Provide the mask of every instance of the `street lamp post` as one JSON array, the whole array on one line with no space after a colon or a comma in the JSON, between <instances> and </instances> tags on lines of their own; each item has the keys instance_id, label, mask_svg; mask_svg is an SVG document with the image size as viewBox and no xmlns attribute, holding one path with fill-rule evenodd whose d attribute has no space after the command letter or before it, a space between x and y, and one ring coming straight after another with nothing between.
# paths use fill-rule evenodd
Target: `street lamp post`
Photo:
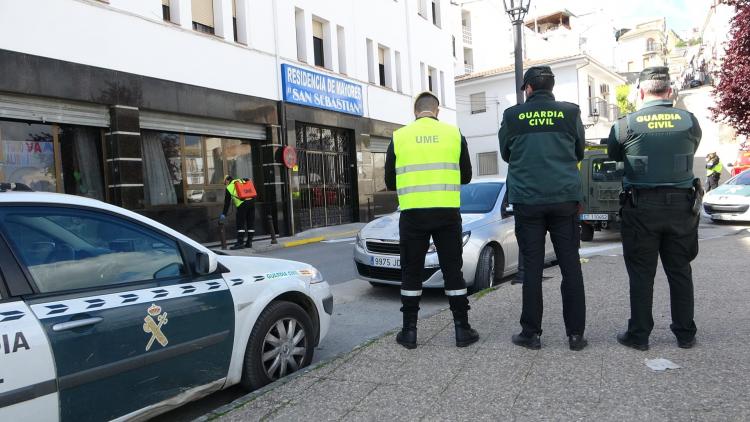
<instances>
[{"instance_id":1,"label":"street lamp post","mask_svg":"<svg viewBox=\"0 0 750 422\"><path fill-rule=\"evenodd\" d=\"M519 104L524 103L524 96L523 92L520 88L523 78L522 34L522 27L524 19L529 9L530 0L504 0L504 4L505 10L509 17L511 22L514 26L515 35L514 44L515 72L515 78L517 102Z\"/></svg>"}]
</instances>

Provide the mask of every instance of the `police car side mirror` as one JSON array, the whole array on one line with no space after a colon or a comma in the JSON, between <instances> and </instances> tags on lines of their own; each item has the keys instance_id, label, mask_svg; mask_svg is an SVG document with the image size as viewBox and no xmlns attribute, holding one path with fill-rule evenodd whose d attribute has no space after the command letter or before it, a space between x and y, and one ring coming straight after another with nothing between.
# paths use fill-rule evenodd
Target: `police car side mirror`
<instances>
[{"instance_id":1,"label":"police car side mirror","mask_svg":"<svg viewBox=\"0 0 750 422\"><path fill-rule=\"evenodd\" d=\"M195 272L200 275L210 274L216 271L218 264L215 254L208 252L199 252L196 254L195 265Z\"/></svg>"}]
</instances>

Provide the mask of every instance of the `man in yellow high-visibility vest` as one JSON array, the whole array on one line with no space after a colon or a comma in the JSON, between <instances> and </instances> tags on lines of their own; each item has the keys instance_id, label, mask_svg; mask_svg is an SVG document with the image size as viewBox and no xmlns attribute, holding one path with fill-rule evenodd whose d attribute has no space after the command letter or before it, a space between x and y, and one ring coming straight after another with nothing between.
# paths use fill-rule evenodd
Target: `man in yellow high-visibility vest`
<instances>
[{"instance_id":1,"label":"man in yellow high-visibility vest","mask_svg":"<svg viewBox=\"0 0 750 422\"><path fill-rule=\"evenodd\" d=\"M468 324L468 313L469 307L466 284L462 274L462 222L460 212L460 185L471 182L472 172L467 143L457 127L438 121L439 99L429 91L416 96L414 107L416 121L394 132L392 141L387 150L385 169L385 181L388 188L397 192L401 212L399 226L402 279L401 293L403 320L403 329L397 334L396 341L410 350L417 346L417 325L419 305L422 290L424 262L432 238L438 257L450 306L454 319L457 347L465 347L479 340L479 334Z\"/></svg>"}]
</instances>

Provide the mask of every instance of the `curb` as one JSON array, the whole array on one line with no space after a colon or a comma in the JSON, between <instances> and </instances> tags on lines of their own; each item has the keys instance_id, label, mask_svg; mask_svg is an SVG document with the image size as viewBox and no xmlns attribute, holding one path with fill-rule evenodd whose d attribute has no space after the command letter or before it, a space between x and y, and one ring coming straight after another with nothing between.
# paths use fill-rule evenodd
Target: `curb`
<instances>
[{"instance_id":1,"label":"curb","mask_svg":"<svg viewBox=\"0 0 750 422\"><path fill-rule=\"evenodd\" d=\"M316 243L328 240L333 240L343 238L347 236L353 235L359 232L361 230L355 230L351 231L334 233L330 235L326 236L321 236L309 238L286 242L282 243L282 247L286 248L304 245L307 244Z\"/></svg>"}]
</instances>

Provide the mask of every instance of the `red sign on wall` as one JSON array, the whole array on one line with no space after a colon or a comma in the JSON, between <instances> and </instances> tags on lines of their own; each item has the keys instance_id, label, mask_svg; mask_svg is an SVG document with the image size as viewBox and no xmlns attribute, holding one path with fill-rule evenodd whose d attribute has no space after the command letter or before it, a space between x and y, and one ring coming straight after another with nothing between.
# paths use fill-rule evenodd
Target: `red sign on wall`
<instances>
[{"instance_id":1,"label":"red sign on wall","mask_svg":"<svg viewBox=\"0 0 750 422\"><path fill-rule=\"evenodd\" d=\"M297 152L295 148L291 146L285 146L282 151L282 156L283 162L286 167L290 169L294 168L297 164Z\"/></svg>"}]
</instances>

